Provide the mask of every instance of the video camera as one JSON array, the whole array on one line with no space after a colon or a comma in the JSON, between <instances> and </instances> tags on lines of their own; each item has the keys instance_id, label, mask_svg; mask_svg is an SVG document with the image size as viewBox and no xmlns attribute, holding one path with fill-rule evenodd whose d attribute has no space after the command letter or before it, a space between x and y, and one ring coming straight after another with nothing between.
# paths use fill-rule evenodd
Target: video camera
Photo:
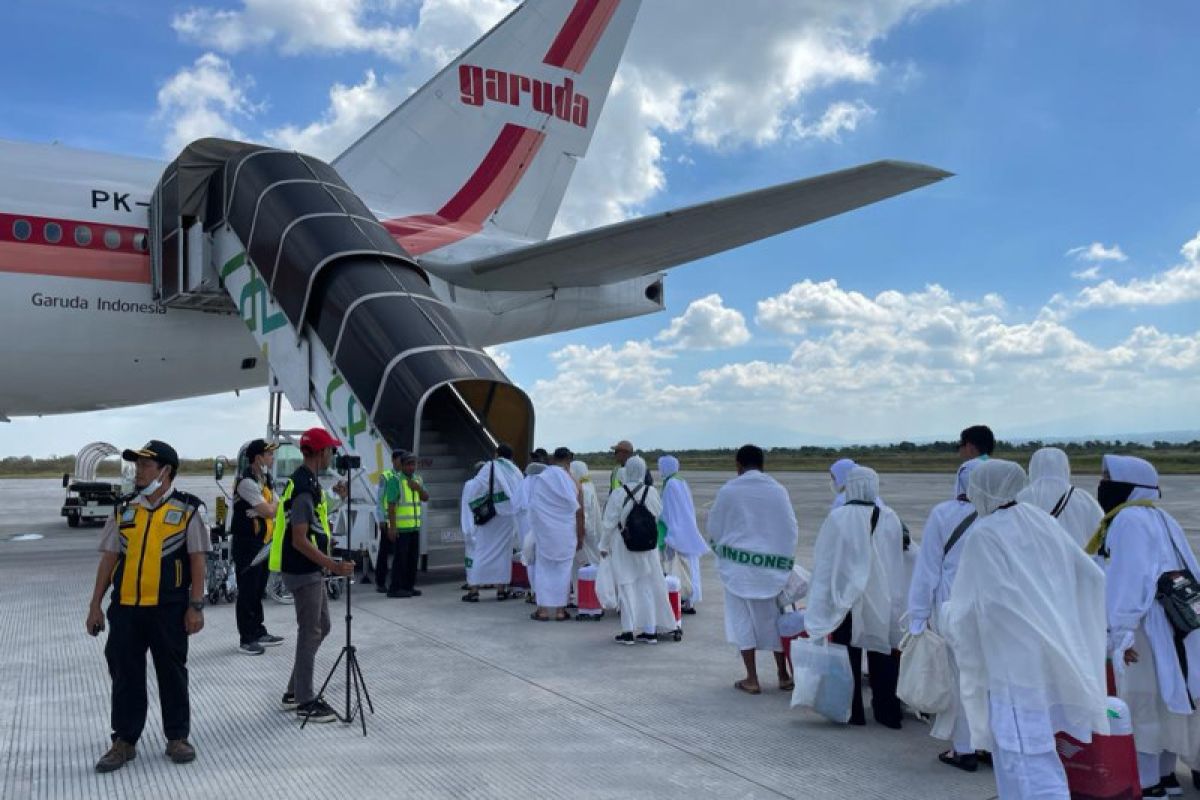
<instances>
[{"instance_id":1,"label":"video camera","mask_svg":"<svg viewBox=\"0 0 1200 800\"><path fill-rule=\"evenodd\" d=\"M344 475L349 473L350 470L361 468L361 457L343 452L338 452L335 457L334 465L337 472Z\"/></svg>"}]
</instances>

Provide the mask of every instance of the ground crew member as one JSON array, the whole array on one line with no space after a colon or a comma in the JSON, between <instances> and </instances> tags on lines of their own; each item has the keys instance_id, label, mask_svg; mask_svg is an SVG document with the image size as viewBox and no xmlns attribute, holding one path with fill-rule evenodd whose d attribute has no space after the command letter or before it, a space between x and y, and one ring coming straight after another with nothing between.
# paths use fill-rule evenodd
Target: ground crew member
<instances>
[{"instance_id":1,"label":"ground crew member","mask_svg":"<svg viewBox=\"0 0 1200 800\"><path fill-rule=\"evenodd\" d=\"M378 496L377 512L379 527L379 548L375 568L376 591L382 593L388 591L389 561L395 561L391 572L394 577L398 573L399 557L394 554L395 549L393 545L394 533L390 533L388 506L399 502L401 494L401 481L400 474L402 470L401 455L407 451L397 449L392 452L392 469L385 470L381 473L378 485Z\"/></svg>"},{"instance_id":2,"label":"ground crew member","mask_svg":"<svg viewBox=\"0 0 1200 800\"><path fill-rule=\"evenodd\" d=\"M388 597L405 598L419 596L423 593L415 587L417 564L420 553L420 538L423 512L422 503L429 500L429 494L424 488L421 478L416 474L417 459L413 453L403 450L394 456L394 463L399 463L401 473L398 477L399 497L387 503L388 533L395 556L392 566Z\"/></svg>"},{"instance_id":3,"label":"ground crew member","mask_svg":"<svg viewBox=\"0 0 1200 800\"><path fill-rule=\"evenodd\" d=\"M236 619L240 642L239 652L250 655L261 655L266 646L278 646L284 637L271 635L265 628L262 600L269 574L267 560L258 556L272 539L277 503L271 483L271 470L277 445L256 438L246 446L247 467L236 484L230 526L232 541L231 551L236 570L238 593L236 603Z\"/></svg>"},{"instance_id":4,"label":"ground crew member","mask_svg":"<svg viewBox=\"0 0 1200 800\"><path fill-rule=\"evenodd\" d=\"M281 572L285 588L293 594L297 625L297 640L294 666L282 703L285 709L295 709L299 715L311 722L332 722L338 715L314 691L313 675L317 650L331 628L324 577L326 572L339 576L350 576L354 567L353 561L337 561L331 557L332 548L326 498L317 475L328 470L333 458L333 449L342 443L322 428L311 428L299 439L303 462L293 474L281 498L270 558L270 570Z\"/></svg>"},{"instance_id":5,"label":"ground crew member","mask_svg":"<svg viewBox=\"0 0 1200 800\"><path fill-rule=\"evenodd\" d=\"M194 761L196 753L189 741L190 709L187 666L188 636L202 630L207 553L212 545L199 498L171 487L180 463L176 451L163 441L151 440L141 449L123 451L123 460L136 463L136 494L120 503L103 530L99 548L101 556L85 625L93 637L106 627L100 603L107 588L113 586L106 619L110 629L104 653L112 679L111 747L95 765L97 772L111 772L136 757L136 745L143 730L147 714L146 651L151 653L158 683L167 756L176 764Z\"/></svg>"}]
</instances>

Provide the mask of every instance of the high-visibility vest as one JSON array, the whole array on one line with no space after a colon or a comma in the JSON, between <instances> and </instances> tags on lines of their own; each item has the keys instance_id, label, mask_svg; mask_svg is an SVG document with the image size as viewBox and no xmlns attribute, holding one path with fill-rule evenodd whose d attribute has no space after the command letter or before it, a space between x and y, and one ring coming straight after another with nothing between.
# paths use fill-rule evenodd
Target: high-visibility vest
<instances>
[{"instance_id":1,"label":"high-visibility vest","mask_svg":"<svg viewBox=\"0 0 1200 800\"><path fill-rule=\"evenodd\" d=\"M230 533L236 536L250 535L260 539L264 543L272 542L274 527L273 521L259 518L246 516L251 507L236 491L236 484L232 516L230 520ZM260 490L265 503L270 504L274 502L274 493L270 485L270 480L260 483ZM239 480L249 478L258 482L258 478L252 469L248 469Z\"/></svg>"},{"instance_id":2,"label":"high-visibility vest","mask_svg":"<svg viewBox=\"0 0 1200 800\"><path fill-rule=\"evenodd\" d=\"M188 602L191 577L189 555L187 549L187 528L202 502L193 495L175 490L161 505L154 509L132 502L117 508L119 556L112 575L113 601L122 606L154 606Z\"/></svg>"},{"instance_id":3,"label":"high-visibility vest","mask_svg":"<svg viewBox=\"0 0 1200 800\"><path fill-rule=\"evenodd\" d=\"M284 540L289 535L286 510L293 493L295 484L294 478L289 480L280 498L275 519L268 564L270 572L282 572L283 546ZM330 552L332 537L328 517L328 506L323 490L320 501L316 504L315 508L322 527L326 533L326 553ZM310 532L310 541L321 550L318 537Z\"/></svg>"},{"instance_id":4,"label":"high-visibility vest","mask_svg":"<svg viewBox=\"0 0 1200 800\"><path fill-rule=\"evenodd\" d=\"M397 504L395 515L396 527L398 531L416 530L421 528L423 511L420 494L409 487L407 476L402 474L398 476L400 480L400 498ZM420 478L414 475L412 479L420 483Z\"/></svg>"}]
</instances>

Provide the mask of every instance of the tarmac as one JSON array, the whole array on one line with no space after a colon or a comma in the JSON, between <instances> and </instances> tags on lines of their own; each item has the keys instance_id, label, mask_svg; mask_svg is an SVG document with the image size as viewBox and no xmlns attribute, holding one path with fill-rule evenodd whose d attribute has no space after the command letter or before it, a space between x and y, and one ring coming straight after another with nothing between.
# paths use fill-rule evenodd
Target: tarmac
<instances>
[{"instance_id":1,"label":"tarmac","mask_svg":"<svg viewBox=\"0 0 1200 800\"><path fill-rule=\"evenodd\" d=\"M612 642L618 627L611 614L600 622L534 623L522 601L460 603L462 572L423 575L423 598L389 599L367 587L352 587L354 640L375 712L366 716L367 737L358 723L301 726L277 705L291 668L295 636L292 608L266 601L267 625L288 640L259 657L239 654L231 604L209 607L204 630L191 639L192 736L199 758L188 766L166 760L154 686L149 687L151 711L136 760L113 774L97 775L92 765L107 747L110 682L103 657L104 640L84 633L84 616L95 572L97 529L69 529L57 513L62 497L56 481L2 480L0 490L8 514L0 524L0 768L0 798L382 797L397 798L915 798L973 800L996 797L990 770L968 774L938 764L943 743L929 737L927 725L911 718L898 733L871 723L861 729L840 726L789 706L789 694L776 689L769 654L758 657L764 694L751 697L732 688L741 673L738 655L724 640L721 588L711 559L705 559L705 598L696 616L685 616L683 642L621 647ZM951 479L941 475L884 475L883 492L917 535L930 506L950 495ZM806 564L830 495L825 475L796 473L777 476L790 488L802 527L800 558ZM1193 540L1200 534L1200 478L1166 478L1164 505L1179 516ZM318 658L318 676L326 675L345 640L345 599L330 607L335 625ZM701 517L726 474L685 472L694 489ZM325 695L336 709L346 709L345 672L340 667ZM192 492L215 493L211 480L187 478L180 485Z\"/></svg>"}]
</instances>

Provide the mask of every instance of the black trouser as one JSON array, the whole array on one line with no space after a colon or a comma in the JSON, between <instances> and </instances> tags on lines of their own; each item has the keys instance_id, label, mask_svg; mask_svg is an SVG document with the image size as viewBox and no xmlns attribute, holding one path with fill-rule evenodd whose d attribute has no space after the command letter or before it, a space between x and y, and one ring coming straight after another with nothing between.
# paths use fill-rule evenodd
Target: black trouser
<instances>
[{"instance_id":1,"label":"black trouser","mask_svg":"<svg viewBox=\"0 0 1200 800\"><path fill-rule=\"evenodd\" d=\"M378 554L375 565L374 578L376 585L386 587L389 568L389 561L393 549L392 544L386 532L388 527L379 523L379 545Z\"/></svg>"},{"instance_id":2,"label":"black trouser","mask_svg":"<svg viewBox=\"0 0 1200 800\"><path fill-rule=\"evenodd\" d=\"M241 644L255 642L267 633L264 623L262 599L269 576L269 567L266 558L256 565L251 566L252 562L265 545L254 535L233 535L231 549L235 567L238 591L236 602L236 621Z\"/></svg>"},{"instance_id":3,"label":"black trouser","mask_svg":"<svg viewBox=\"0 0 1200 800\"><path fill-rule=\"evenodd\" d=\"M420 529L396 531L396 541L388 543L386 533L381 540L379 562L376 577L376 583L382 586L390 571L389 591L408 590L414 589L420 552ZM389 551L391 556L391 565L389 571L388 560ZM383 549L386 542L387 550Z\"/></svg>"},{"instance_id":4,"label":"black trouser","mask_svg":"<svg viewBox=\"0 0 1200 800\"><path fill-rule=\"evenodd\" d=\"M902 709L900 701L896 696L899 662L895 652L887 654L867 651L869 679L872 692L872 706L874 719L881 724L892 728L900 727L902 720ZM832 643L847 645L854 686L850 724L858 725L865 724L865 715L862 697L862 672L861 667L862 649L850 646L852 631L852 615L848 613L842 624L831 636Z\"/></svg>"},{"instance_id":5,"label":"black trouser","mask_svg":"<svg viewBox=\"0 0 1200 800\"><path fill-rule=\"evenodd\" d=\"M190 728L190 707L187 670L188 638L184 625L185 604L143 607L133 607L110 603L107 614L109 629L105 653L113 683L111 721L113 736L135 745L143 730L147 713L146 650L151 652L158 684L164 733L168 740L187 738Z\"/></svg>"}]
</instances>

